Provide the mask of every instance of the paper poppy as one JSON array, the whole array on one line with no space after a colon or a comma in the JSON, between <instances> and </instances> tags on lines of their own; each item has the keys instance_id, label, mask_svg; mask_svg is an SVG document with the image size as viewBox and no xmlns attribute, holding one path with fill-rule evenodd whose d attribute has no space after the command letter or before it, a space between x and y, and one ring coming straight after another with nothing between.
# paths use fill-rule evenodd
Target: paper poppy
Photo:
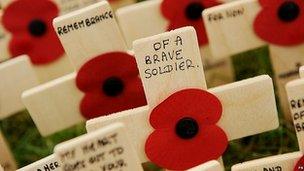
<instances>
[{"instance_id":1,"label":"paper poppy","mask_svg":"<svg viewBox=\"0 0 304 171\"><path fill-rule=\"evenodd\" d=\"M135 58L127 53L121 52L111 52L96 57L90 60L82 66L78 73L76 80L77 87L86 94L85 95L81 102L80 107L81 113L85 118L89 119L121 111L146 105L146 100L136 63Z\"/></svg>"},{"instance_id":2,"label":"paper poppy","mask_svg":"<svg viewBox=\"0 0 304 171\"><path fill-rule=\"evenodd\" d=\"M280 45L287 46L296 45L304 42L304 12L303 14L304 6L304 0L258 0L262 8L256 18L254 22L254 29L257 35L262 39L270 43Z\"/></svg>"},{"instance_id":3,"label":"paper poppy","mask_svg":"<svg viewBox=\"0 0 304 171\"><path fill-rule=\"evenodd\" d=\"M304 156L301 157L301 158L297 163L294 169L294 171L303 171L304 169Z\"/></svg>"},{"instance_id":4,"label":"paper poppy","mask_svg":"<svg viewBox=\"0 0 304 171\"><path fill-rule=\"evenodd\" d=\"M221 3L215 0L163 0L163 1L161 5L161 11L164 17L169 20L169 25L167 29L167 30L171 30L182 27L187 26L193 26L196 30L198 38L199 44L200 45L204 45L208 43L208 41L204 25L201 14L204 9L215 6L221 4Z\"/></svg>"},{"instance_id":5,"label":"paper poppy","mask_svg":"<svg viewBox=\"0 0 304 171\"><path fill-rule=\"evenodd\" d=\"M3 15L2 21L5 28L12 34L12 38L9 44L9 50L13 57L15 57L23 54L27 54L30 58L33 63L37 65L42 64L46 64L54 61L62 56L64 52L63 48L52 26L52 22L54 18L58 16L59 10L54 2L47 0L15 0L10 3L5 9Z\"/></svg>"},{"instance_id":6,"label":"paper poppy","mask_svg":"<svg viewBox=\"0 0 304 171\"><path fill-rule=\"evenodd\" d=\"M195 89L187 89L177 92L169 97L152 110L150 117L150 123L155 130L150 134L146 141L145 150L147 157L156 164L164 168L171 170L185 170L211 160L218 159L224 152L228 144L228 140L224 131L219 127L216 124L221 117L222 110L222 106L219 100L213 95L206 91Z\"/></svg>"}]
</instances>

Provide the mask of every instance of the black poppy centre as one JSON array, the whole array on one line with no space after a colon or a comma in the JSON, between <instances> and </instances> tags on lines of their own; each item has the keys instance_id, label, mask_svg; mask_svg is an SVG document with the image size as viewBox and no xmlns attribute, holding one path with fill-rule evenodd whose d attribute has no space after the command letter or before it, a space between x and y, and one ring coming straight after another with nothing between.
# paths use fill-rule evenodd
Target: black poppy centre
<instances>
[{"instance_id":1,"label":"black poppy centre","mask_svg":"<svg viewBox=\"0 0 304 171\"><path fill-rule=\"evenodd\" d=\"M199 126L196 120L192 118L188 117L187 117L180 119L177 123L175 129L176 134L181 138L184 139L189 139L193 138L198 134L199 130Z\"/></svg>"},{"instance_id":2,"label":"black poppy centre","mask_svg":"<svg viewBox=\"0 0 304 171\"><path fill-rule=\"evenodd\" d=\"M37 19L36 19L34 20L33 20L29 23L28 28L29 31L31 35L35 37L39 37L43 36L46 32L47 30L47 26L45 22L41 20Z\"/></svg>"},{"instance_id":3,"label":"black poppy centre","mask_svg":"<svg viewBox=\"0 0 304 171\"><path fill-rule=\"evenodd\" d=\"M278 10L278 16L281 21L286 22L291 22L297 19L300 14L300 7L295 2L291 1L284 1L286 2L282 3Z\"/></svg>"},{"instance_id":4,"label":"black poppy centre","mask_svg":"<svg viewBox=\"0 0 304 171\"><path fill-rule=\"evenodd\" d=\"M123 80L117 77L109 77L109 78L105 80L102 86L102 91L103 91L105 95L112 97L118 96L119 95L123 92L124 88L124 84Z\"/></svg>"},{"instance_id":5,"label":"black poppy centre","mask_svg":"<svg viewBox=\"0 0 304 171\"><path fill-rule=\"evenodd\" d=\"M191 3L186 7L185 12L186 17L191 20L197 20L201 19L202 16L201 15L202 11L205 9L203 5L201 3L197 2L192 2L194 3Z\"/></svg>"}]
</instances>

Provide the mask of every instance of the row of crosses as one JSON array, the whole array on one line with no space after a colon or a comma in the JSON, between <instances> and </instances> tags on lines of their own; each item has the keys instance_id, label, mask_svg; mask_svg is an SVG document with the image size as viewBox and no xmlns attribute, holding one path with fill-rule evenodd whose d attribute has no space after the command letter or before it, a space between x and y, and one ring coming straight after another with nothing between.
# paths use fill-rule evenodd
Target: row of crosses
<instances>
[{"instance_id":1,"label":"row of crosses","mask_svg":"<svg viewBox=\"0 0 304 171\"><path fill-rule=\"evenodd\" d=\"M139 74L143 83L147 104L133 109L111 114L87 121L87 129L89 133L58 145L54 148L54 156L58 159L60 167L64 170L74 169L89 170L100 168L116 167L128 170L140 170L140 164L150 160L163 167L172 170L182 170L189 169L207 161L219 159L227 147L228 141L276 129L279 126L272 80L269 76L264 75L207 90L203 67L196 32L193 27L185 27L176 30L145 38L134 41L133 48ZM58 31L73 23L80 23L85 19L112 13L109 4L104 1L55 19L54 27L67 53L71 58L77 72L39 86L23 93L23 100L30 112L37 125L42 122L40 129L46 135L58 130L64 117L68 117L72 119L90 119L90 115L86 118L78 103L86 96L78 89L79 83L78 76L86 65L102 56L106 60L106 54L113 53L128 53L124 45L115 19L111 17L105 17L94 25L69 30L64 33ZM113 64L106 69L112 71L114 66L125 60L126 55L121 55L119 61L113 55ZM217 160L200 167L205 168L211 167L222 169ZM108 42L97 48L99 41ZM79 79L92 80L83 76ZM90 73L97 77L96 72L92 71ZM124 69L131 70L128 65ZM120 86L115 87L118 92ZM202 153L209 154L202 157ZM52 128L52 132L47 132Z\"/></svg>"},{"instance_id":2,"label":"row of crosses","mask_svg":"<svg viewBox=\"0 0 304 171\"><path fill-rule=\"evenodd\" d=\"M89 170L100 168L106 170L112 167L122 168L128 170L141 170L140 163L150 160L163 167L172 170L189 169L206 161L219 159L224 151L228 141L272 130L278 127L278 119L272 81L270 77L265 75L213 88L207 89L200 52L205 55L206 44L202 45L196 37L197 33L191 26L164 33L168 24L158 10L162 1L149 1L122 9L117 12L117 17L127 41L126 45L119 27L115 20L114 14L106 1L98 3L55 19L53 25L64 49L72 62L71 67L74 72L24 92L21 97L42 135L49 135L83 121L90 119L87 123L88 134L58 145L49 159L58 159L60 167L66 170L72 169ZM253 20L261 9L260 1L246 0L205 10L203 14L213 56L203 57L211 65L215 58L227 57L239 52L266 44L252 29ZM301 151L290 154L283 154L289 157L277 156L237 165L231 169L242 170L250 168L294 168L296 163L302 156ZM146 101L140 96L133 98L138 102L134 109L128 111L123 108L111 109L101 109L95 99L102 99L98 94L100 89L109 96L116 96L124 90L137 95L145 95ZM301 94L301 79L287 84L286 88L298 138L301 147L302 120L301 109L302 105ZM294 62L297 67L301 64L299 47L283 47L277 42L270 46L274 67L292 66L288 63ZM26 66L33 76L37 71L28 58L24 56L17 60L4 63L8 67L19 65L16 70ZM108 61L110 68L101 68L108 84L117 89L110 89L105 85L100 85L99 69L103 66L99 61L109 56L114 57ZM279 72L277 80L291 79L293 68L289 70L274 69ZM200 167L204 169L221 170L219 162L213 161ZM144 87L144 94L136 85L138 72ZM34 78L29 88L44 82ZM143 15L160 23L147 23ZM133 52L139 70L133 69ZM111 101L118 104L127 103L127 101ZM51 166L58 168L55 160ZM133 27L143 29L135 32ZM130 71L134 74L129 75L123 72ZM156 14L147 14L153 10ZM51 71L43 70L48 75ZM113 67L120 66L119 71ZM210 150L207 146L215 146ZM98 115L105 115L94 119ZM209 155L200 157L204 153ZM226 37L221 39L218 35ZM245 32L237 31L238 28ZM131 46L134 52L129 50ZM125 64L123 68L120 63ZM23 90L16 93L20 94Z\"/></svg>"}]
</instances>

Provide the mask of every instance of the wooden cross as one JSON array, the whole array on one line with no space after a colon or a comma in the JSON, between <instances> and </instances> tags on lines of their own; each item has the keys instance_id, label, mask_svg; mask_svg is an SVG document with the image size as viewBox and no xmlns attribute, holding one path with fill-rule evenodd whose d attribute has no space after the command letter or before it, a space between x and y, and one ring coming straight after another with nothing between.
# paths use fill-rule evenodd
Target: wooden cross
<instances>
[{"instance_id":1,"label":"wooden cross","mask_svg":"<svg viewBox=\"0 0 304 171\"><path fill-rule=\"evenodd\" d=\"M31 164L21 168L16 171L59 171L61 170L60 167L58 159L54 156L56 155L51 155L49 156L44 158Z\"/></svg>"},{"instance_id":2,"label":"wooden cross","mask_svg":"<svg viewBox=\"0 0 304 171\"><path fill-rule=\"evenodd\" d=\"M153 130L149 122L149 116L151 111L170 95L181 90L189 88L201 89L202 90L207 89L204 77L203 67L201 61L199 49L197 42L195 30L191 27L187 27L135 41L133 44L135 55L140 72L141 77L143 82L148 103L148 106L138 108L87 121L87 131L91 132L101 127L117 122L121 122L125 124L133 144L140 158L141 162L146 162L148 159L144 151L145 143L148 136ZM217 125L225 131L229 141L275 129L279 125L278 120L272 81L269 76L265 75L207 90L221 100L223 109L222 116L218 122ZM173 58L159 58L164 54L170 53L176 53ZM174 69L166 72L166 67L170 68L171 65ZM169 106L167 108L171 110ZM182 112L187 113L187 111Z\"/></svg>"},{"instance_id":3,"label":"wooden cross","mask_svg":"<svg viewBox=\"0 0 304 171\"><path fill-rule=\"evenodd\" d=\"M206 163L205 163L194 168L187 170L190 171L224 171L223 167L221 165L218 161L214 160L211 161Z\"/></svg>"},{"instance_id":4,"label":"wooden cross","mask_svg":"<svg viewBox=\"0 0 304 171\"><path fill-rule=\"evenodd\" d=\"M0 64L0 77L1 81L0 88L1 95L0 96L0 119L3 119L16 113L17 112L24 110L24 106L21 100L21 96L22 92L39 84L39 82L36 77L31 63L29 58L25 55L24 55L17 58L4 62Z\"/></svg>"},{"instance_id":5,"label":"wooden cross","mask_svg":"<svg viewBox=\"0 0 304 171\"><path fill-rule=\"evenodd\" d=\"M15 171L17 168L16 163L13 157L13 156L10 151L9 147L6 142L3 135L2 134L0 129L0 165L3 166L4 171ZM1 167L0 169L1 171Z\"/></svg>"},{"instance_id":6,"label":"wooden cross","mask_svg":"<svg viewBox=\"0 0 304 171\"><path fill-rule=\"evenodd\" d=\"M87 63L92 63L101 58L97 56L118 52L127 55L122 62L126 59L129 61L134 60L134 70L137 70L134 58L129 56L125 42L114 17L114 14L106 0L55 19L54 24L55 29L63 45L75 68L76 72L60 78L27 91L23 95L23 102L30 113L41 134L45 136L59 131L88 119L83 116L84 112L80 110L80 106L85 94L84 90L80 90L76 84L80 80L75 80L81 73L82 68L87 67ZM105 105L89 106L85 109L92 110L103 107L112 112L115 106L116 101L111 100L120 96L113 96L113 98L110 95L105 97L106 100L102 101L96 100L96 103L112 102L112 104L105 103ZM139 83L138 89L125 94L128 96L133 94L131 98L140 98L142 95L145 102L144 94L142 87L137 75L133 79ZM117 66L107 69L108 66L99 69L103 69L103 71L96 71L86 74L88 78L97 75L97 73L110 73L111 70L118 68L128 68L123 63L123 66ZM105 57L104 62L116 60L118 65L119 61L118 57ZM91 87L94 82L87 80L83 82ZM103 86L101 82L97 89L101 91ZM74 27L68 28L75 23L78 27ZM136 92L142 90L141 96ZM112 108L107 106L113 106ZM109 113L102 114L111 114Z\"/></svg>"},{"instance_id":7,"label":"wooden cross","mask_svg":"<svg viewBox=\"0 0 304 171\"><path fill-rule=\"evenodd\" d=\"M0 24L0 63L0 78L3 82L0 86L0 119L3 119L12 115L19 111L24 110L24 106L21 102L21 94L23 91L36 86L41 83L43 83L53 79L67 74L73 72L73 68L68 58L64 55L59 59L51 63L47 64L31 64L30 62L31 56L23 55L12 58L13 57L10 53L8 47L12 38L12 34L3 28L4 24ZM49 2L54 2L60 9L61 14L63 14L99 1L100 0L71 0L67 1L63 0L55 0ZM0 3L5 11L0 13L1 17L1 20L3 20L2 14L6 12L6 9L11 8L11 5L14 6L16 2L24 2L24 0L1 0ZM7 10L11 12L11 9ZM9 61L1 62L5 60ZM48 46L47 44L44 46Z\"/></svg>"},{"instance_id":8,"label":"wooden cross","mask_svg":"<svg viewBox=\"0 0 304 171\"><path fill-rule=\"evenodd\" d=\"M61 57L58 57L58 59L51 62L43 63L38 62L34 62L34 69L40 82L43 83L73 72L73 69L67 56L63 53ZM49 3L53 3L59 10L59 15L61 15L89 5L97 2L101 0L74 0L70 1L58 0L53 0L51 1L46 1L48 7L51 7ZM18 5L18 1L12 0L1 0L0 3L3 8L2 23L1 27L9 27L6 21L9 20L13 20L12 16L15 11L14 11L20 4L25 6L26 2L20 0ZM14 35L10 30L4 29L7 34L3 40L0 44L4 50L3 52L4 54L0 56L8 56L5 54L9 54L8 58L16 57L8 50L11 42L14 36L21 36L19 35ZM33 57L37 58L37 55L29 54L29 57L34 61ZM45 23L49 25L52 23ZM48 27L45 29L52 29ZM23 52L27 54L27 51ZM43 17L42 15L38 17ZM40 43L45 43L44 41ZM42 56L38 58L43 58ZM18 45L15 42L16 46ZM20 13L22 14L22 10ZM27 1L29 3L31 2ZM29 14L30 16L30 11ZM50 22L52 21L47 21ZM47 46L49 45L44 45Z\"/></svg>"},{"instance_id":9,"label":"wooden cross","mask_svg":"<svg viewBox=\"0 0 304 171\"><path fill-rule=\"evenodd\" d=\"M105 171L110 170L133 171L142 171L143 169L137 156L135 151L130 142L123 124L117 123L103 128L89 134L84 135L60 144L55 147L54 153L59 160L61 167L63 171L75 170L84 171Z\"/></svg>"},{"instance_id":10,"label":"wooden cross","mask_svg":"<svg viewBox=\"0 0 304 171\"><path fill-rule=\"evenodd\" d=\"M284 12L286 5L285 1L278 1L276 2L268 1L263 2L265 7L264 9L258 0L245 0L241 1L238 1L205 10L203 16L209 41L211 51L215 58L220 59L224 57L257 48L262 46L269 45L270 55L275 75L275 79L278 86L278 90L281 104L284 113L287 119L290 119L290 115L284 85L289 81L298 77L298 67L304 63L303 53L304 51L304 45L301 43L297 43L293 42L292 37L293 36L295 41L297 37L302 37L291 35L293 31L289 31L296 20L296 16L294 16L289 20L285 18L290 12ZM290 3L297 7L299 6L292 1ZM266 3L275 3L272 7ZM277 38L279 39L274 40L270 37Z\"/></svg>"},{"instance_id":11,"label":"wooden cross","mask_svg":"<svg viewBox=\"0 0 304 171\"><path fill-rule=\"evenodd\" d=\"M117 10L116 15L122 31L126 39L127 45L132 49L132 42L137 39L146 37L162 33L168 30L169 24L170 26L170 21L162 14L161 9L162 3L168 0L154 0L152 1L146 1L124 7ZM233 81L234 77L232 64L230 59L226 58L222 60L215 61L211 56L210 50L208 44L205 44L199 47L202 52L202 58L204 65L205 71L205 75L207 80L207 84L212 87L228 83ZM165 10L169 11L174 9L173 4ZM176 14L176 16L182 16L187 14L181 13ZM229 2L229 0L222 0L218 2ZM191 25L191 19L188 24L183 26ZM191 1L189 1L189 5L191 5ZM172 3L176 3L173 0ZM148 19L151 22L147 22ZM177 21L171 21L174 22L179 22Z\"/></svg>"},{"instance_id":12,"label":"wooden cross","mask_svg":"<svg viewBox=\"0 0 304 171\"><path fill-rule=\"evenodd\" d=\"M304 90L303 92L304 84L304 80L303 78L299 78L289 82L286 85L286 90L288 98L290 112L294 125L297 136L299 146L301 151L303 152L304 148L304 132L303 134L304 128L304 120L303 115L304 103ZM301 68L300 71L300 75L304 75L301 72L303 68Z\"/></svg>"},{"instance_id":13,"label":"wooden cross","mask_svg":"<svg viewBox=\"0 0 304 171\"><path fill-rule=\"evenodd\" d=\"M292 117L297 137L300 150L299 152L295 152L273 156L268 157L254 160L234 165L232 168L232 171L242 171L253 170L274 171L293 170L298 162L303 156L304 138L303 129L304 131L303 108L303 97L304 91L302 90L304 87L304 82L303 78L291 81L287 83L286 88L289 103L290 113L292 113ZM303 71L303 67L300 67L300 74L302 76L301 71Z\"/></svg>"}]
</instances>

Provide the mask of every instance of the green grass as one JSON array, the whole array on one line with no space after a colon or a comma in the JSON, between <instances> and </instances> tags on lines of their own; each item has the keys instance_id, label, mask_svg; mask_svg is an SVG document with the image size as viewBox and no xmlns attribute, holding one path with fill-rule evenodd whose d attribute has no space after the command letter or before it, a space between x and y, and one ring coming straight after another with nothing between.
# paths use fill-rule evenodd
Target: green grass
<instances>
[{"instance_id":1,"label":"green grass","mask_svg":"<svg viewBox=\"0 0 304 171\"><path fill-rule=\"evenodd\" d=\"M41 137L29 115L26 110L0 122L0 126L10 145L13 153L20 167L33 162L52 153L53 147L58 143L72 138L85 133L84 123L46 138ZM283 115L280 111L280 128L274 131L230 142L229 146L223 158L228 171L232 164L263 157L283 153L285 153L298 150L297 140L295 134L293 126L291 123L287 122L283 119ZM235 71L236 79L239 80L262 74L266 74L273 75L267 46L259 49L237 55L232 58ZM149 164L145 166L145 170L157 170L153 165Z\"/></svg>"}]
</instances>

